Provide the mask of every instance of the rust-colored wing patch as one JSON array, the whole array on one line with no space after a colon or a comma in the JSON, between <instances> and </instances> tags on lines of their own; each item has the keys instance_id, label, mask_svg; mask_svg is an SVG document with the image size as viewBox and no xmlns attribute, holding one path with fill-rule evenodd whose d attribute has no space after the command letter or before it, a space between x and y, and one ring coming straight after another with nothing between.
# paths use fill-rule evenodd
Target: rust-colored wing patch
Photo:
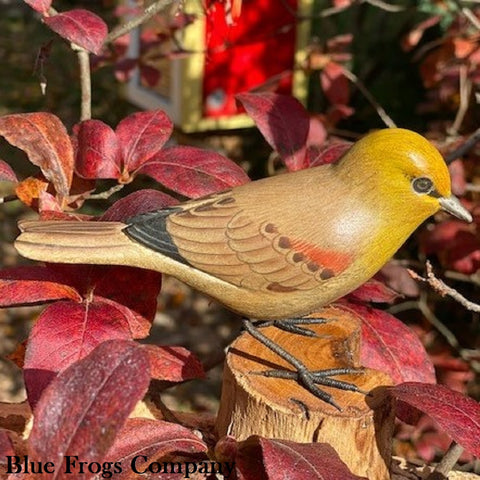
<instances>
[{"instance_id":1,"label":"rust-colored wing patch","mask_svg":"<svg viewBox=\"0 0 480 480\"><path fill-rule=\"evenodd\" d=\"M166 230L184 261L192 266L235 285L251 289L258 289L278 293L312 289L342 272L350 263L350 256L318 248L306 242L291 238L283 234L273 221L266 221L248 214L228 192L203 201L194 201L182 206L182 210L174 212L166 218Z\"/></svg>"}]
</instances>

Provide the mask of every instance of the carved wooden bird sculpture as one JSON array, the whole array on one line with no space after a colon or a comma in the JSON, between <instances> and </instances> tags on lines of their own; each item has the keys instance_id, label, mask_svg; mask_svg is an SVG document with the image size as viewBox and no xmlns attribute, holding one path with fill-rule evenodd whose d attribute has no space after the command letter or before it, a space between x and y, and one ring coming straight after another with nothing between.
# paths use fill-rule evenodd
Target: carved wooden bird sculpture
<instances>
[{"instance_id":1,"label":"carved wooden bird sculpture","mask_svg":"<svg viewBox=\"0 0 480 480\"><path fill-rule=\"evenodd\" d=\"M289 319L306 315L350 292L374 275L423 221L441 209L467 221L473 220L469 213L451 193L449 171L439 152L422 136L404 129L387 129L368 134L335 163L255 181L226 191L132 218L127 223L103 222L28 221L21 224L22 233L16 241L16 248L24 257L47 262L127 265L159 271L173 276L216 299L234 311L253 319Z\"/></svg>"}]
</instances>

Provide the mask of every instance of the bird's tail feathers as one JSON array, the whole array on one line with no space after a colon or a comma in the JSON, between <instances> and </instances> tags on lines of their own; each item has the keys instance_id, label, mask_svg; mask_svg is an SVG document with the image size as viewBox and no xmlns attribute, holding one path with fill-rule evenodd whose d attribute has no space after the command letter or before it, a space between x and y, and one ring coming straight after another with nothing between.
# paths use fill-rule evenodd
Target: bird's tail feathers
<instances>
[{"instance_id":1,"label":"bird's tail feathers","mask_svg":"<svg viewBox=\"0 0 480 480\"><path fill-rule=\"evenodd\" d=\"M34 260L61 263L117 264L125 264L125 253L130 243L128 238L122 231L126 224L118 222L64 221L24 221L19 223L19 227L22 233L15 242L15 246L21 255Z\"/></svg>"}]
</instances>

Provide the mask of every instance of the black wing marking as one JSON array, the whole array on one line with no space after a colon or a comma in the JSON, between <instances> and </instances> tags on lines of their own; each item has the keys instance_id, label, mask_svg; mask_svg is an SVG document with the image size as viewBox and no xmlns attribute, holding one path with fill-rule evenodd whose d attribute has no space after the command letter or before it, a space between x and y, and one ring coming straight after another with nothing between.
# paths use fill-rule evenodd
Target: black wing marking
<instances>
[{"instance_id":1,"label":"black wing marking","mask_svg":"<svg viewBox=\"0 0 480 480\"><path fill-rule=\"evenodd\" d=\"M181 256L176 246L166 228L166 220L172 214L183 210L177 207L171 207L156 211L142 214L140 214L127 220L127 227L123 230L129 237L147 247L186 265L190 265L188 261Z\"/></svg>"}]
</instances>

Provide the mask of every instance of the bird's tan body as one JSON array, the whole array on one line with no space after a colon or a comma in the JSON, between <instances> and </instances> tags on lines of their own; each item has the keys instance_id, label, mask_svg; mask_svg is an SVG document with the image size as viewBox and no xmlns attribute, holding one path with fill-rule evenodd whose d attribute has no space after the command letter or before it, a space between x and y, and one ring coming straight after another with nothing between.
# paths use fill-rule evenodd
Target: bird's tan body
<instances>
[{"instance_id":1,"label":"bird's tan body","mask_svg":"<svg viewBox=\"0 0 480 480\"><path fill-rule=\"evenodd\" d=\"M166 233L180 256L174 258L146 246L127 235L127 227L124 223L106 222L24 222L21 226L23 232L16 242L16 247L22 255L35 260L64 263L113 264L146 268L172 275L221 302L231 309L249 317L259 319L285 318L304 315L348 293L369 279L393 254L418 225L441 208L437 198L428 198L412 193L410 182L417 175L433 176L441 195L450 196L450 182L447 169L437 151L422 137L404 130L391 130L382 141L382 132L377 133L376 151L369 156L370 149L365 149L365 141L357 143L340 162L249 183L232 190L182 204L165 219ZM412 155L395 152L395 142L401 140L402 134L411 145ZM433 167L423 160L434 156ZM382 162L391 162L386 174Z\"/></svg>"}]
</instances>

